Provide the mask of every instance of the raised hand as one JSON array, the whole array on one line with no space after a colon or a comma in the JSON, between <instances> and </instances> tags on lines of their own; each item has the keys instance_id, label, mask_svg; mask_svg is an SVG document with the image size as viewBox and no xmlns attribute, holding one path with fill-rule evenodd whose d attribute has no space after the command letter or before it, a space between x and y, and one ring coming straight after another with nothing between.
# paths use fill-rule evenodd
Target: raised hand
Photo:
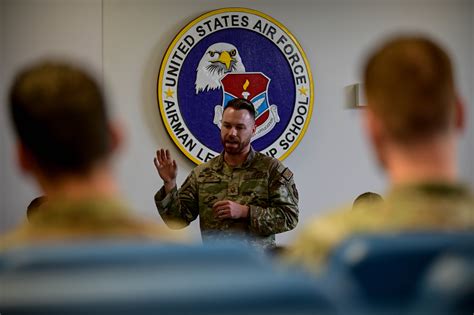
<instances>
[{"instance_id":1,"label":"raised hand","mask_svg":"<svg viewBox=\"0 0 474 315\"><path fill-rule=\"evenodd\" d=\"M159 175L164 182L166 191L168 192L176 186L177 168L176 161L171 158L171 155L168 149L160 149L156 151L156 156L154 159L154 163Z\"/></svg>"}]
</instances>

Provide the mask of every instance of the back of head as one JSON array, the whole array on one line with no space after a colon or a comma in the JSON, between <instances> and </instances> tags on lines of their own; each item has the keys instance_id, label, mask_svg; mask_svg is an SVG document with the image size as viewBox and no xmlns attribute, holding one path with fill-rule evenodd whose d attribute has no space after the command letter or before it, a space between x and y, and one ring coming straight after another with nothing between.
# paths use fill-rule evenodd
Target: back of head
<instances>
[{"instance_id":1,"label":"back of head","mask_svg":"<svg viewBox=\"0 0 474 315\"><path fill-rule=\"evenodd\" d=\"M104 99L99 86L93 78L82 70L71 65L58 63L42 63L26 69L17 76L10 91L10 110L16 132L20 142L31 155L41 171L50 176L56 176L64 174L80 174L87 171L96 163L108 155L110 148L110 136Z\"/></svg>"},{"instance_id":2,"label":"back of head","mask_svg":"<svg viewBox=\"0 0 474 315\"><path fill-rule=\"evenodd\" d=\"M356 198L353 203L352 208L352 209L367 208L380 208L382 205L384 201L382 197L378 194L373 192L365 192L356 197Z\"/></svg>"},{"instance_id":3,"label":"back of head","mask_svg":"<svg viewBox=\"0 0 474 315\"><path fill-rule=\"evenodd\" d=\"M365 90L369 108L374 112L381 121L386 131L393 140L400 142L417 141L444 133L453 125L454 109L456 98L452 68L450 60L446 52L434 42L426 38L420 37L400 37L388 41L369 58L364 72Z\"/></svg>"},{"instance_id":4,"label":"back of head","mask_svg":"<svg viewBox=\"0 0 474 315\"><path fill-rule=\"evenodd\" d=\"M34 213L38 212L41 206L45 204L47 202L47 197L45 195L37 197L31 201L27 208L27 217L29 221L34 214Z\"/></svg>"}]
</instances>

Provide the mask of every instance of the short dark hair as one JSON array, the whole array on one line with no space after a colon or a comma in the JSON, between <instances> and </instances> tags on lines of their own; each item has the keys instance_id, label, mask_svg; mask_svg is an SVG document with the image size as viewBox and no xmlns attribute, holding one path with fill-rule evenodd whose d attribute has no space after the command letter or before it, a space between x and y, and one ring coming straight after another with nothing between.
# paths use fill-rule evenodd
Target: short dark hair
<instances>
[{"instance_id":1,"label":"short dark hair","mask_svg":"<svg viewBox=\"0 0 474 315\"><path fill-rule=\"evenodd\" d=\"M378 194L373 192L367 192L360 194L354 201L352 206L354 210L358 207L366 205L372 206L375 205L380 205L384 201L382 197Z\"/></svg>"},{"instance_id":2,"label":"short dark hair","mask_svg":"<svg viewBox=\"0 0 474 315\"><path fill-rule=\"evenodd\" d=\"M75 173L80 174L89 170L93 164L107 155L110 150L110 135L106 110L102 93L96 81L86 72L68 64L46 62L29 67L16 77L10 91L9 106L16 133L24 147L31 153L41 170L51 177L68 173Z\"/></svg>"},{"instance_id":3,"label":"short dark hair","mask_svg":"<svg viewBox=\"0 0 474 315\"><path fill-rule=\"evenodd\" d=\"M456 96L455 91L452 66L448 54L437 44L431 40L423 37L409 36L402 36L388 41L372 54L367 62L364 75L365 89L368 105L381 120L388 133L397 141L402 142L413 140L420 140L447 131L452 124Z\"/></svg>"},{"instance_id":4,"label":"short dark hair","mask_svg":"<svg viewBox=\"0 0 474 315\"><path fill-rule=\"evenodd\" d=\"M256 115L255 108L251 101L244 99L240 98L237 98L233 99L227 103L224 110L230 107L236 110L247 110L251 115L254 120Z\"/></svg>"},{"instance_id":5,"label":"short dark hair","mask_svg":"<svg viewBox=\"0 0 474 315\"><path fill-rule=\"evenodd\" d=\"M47 197L45 195L37 197L31 201L27 208L27 218L30 219L34 213L36 213L41 206L47 202Z\"/></svg>"}]
</instances>

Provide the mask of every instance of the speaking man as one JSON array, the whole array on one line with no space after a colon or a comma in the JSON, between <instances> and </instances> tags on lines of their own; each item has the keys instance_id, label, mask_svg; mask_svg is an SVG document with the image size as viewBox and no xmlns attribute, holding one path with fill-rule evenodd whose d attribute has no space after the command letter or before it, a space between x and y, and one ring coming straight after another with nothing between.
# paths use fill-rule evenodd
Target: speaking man
<instances>
[{"instance_id":1,"label":"speaking man","mask_svg":"<svg viewBox=\"0 0 474 315\"><path fill-rule=\"evenodd\" d=\"M172 228L182 228L188 225L199 216L202 237L204 242L215 239L238 238L245 238L248 242L261 248L268 249L275 247L275 234L291 230L295 227L298 221L298 195L292 172L276 159L255 151L250 143L256 129L255 120L255 110L252 103L244 99L233 99L226 104L222 117L221 140L224 149L220 155L207 162L196 167L187 178L179 190L176 185L177 165L171 156L169 150L158 149L154 162L157 170L165 185L155 194L155 203L162 218Z\"/></svg>"}]
</instances>

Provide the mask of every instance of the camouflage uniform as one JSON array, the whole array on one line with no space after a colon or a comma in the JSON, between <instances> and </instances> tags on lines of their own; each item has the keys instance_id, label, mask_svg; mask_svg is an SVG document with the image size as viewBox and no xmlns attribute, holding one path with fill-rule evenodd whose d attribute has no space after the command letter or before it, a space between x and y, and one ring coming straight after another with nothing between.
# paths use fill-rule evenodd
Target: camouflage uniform
<instances>
[{"instance_id":1,"label":"camouflage uniform","mask_svg":"<svg viewBox=\"0 0 474 315\"><path fill-rule=\"evenodd\" d=\"M401 186L393 188L385 198L385 202L354 209L348 207L340 211L334 212L310 223L299 236L288 252L287 257L290 262L299 263L316 272L320 271L332 249L345 239L356 233L377 233L413 231L451 231L474 230L474 197L465 186L440 183L424 183Z\"/></svg>"},{"instance_id":2,"label":"camouflage uniform","mask_svg":"<svg viewBox=\"0 0 474 315\"><path fill-rule=\"evenodd\" d=\"M179 233L173 233L163 226L142 221L134 217L124 205L116 200L100 198L95 199L77 200L58 199L45 201L30 217L29 221L0 239L0 249L4 249L24 245L32 245L47 242L58 242L80 240L113 239L117 238L121 239L166 240L172 241L182 239Z\"/></svg>"},{"instance_id":3,"label":"camouflage uniform","mask_svg":"<svg viewBox=\"0 0 474 315\"><path fill-rule=\"evenodd\" d=\"M247 160L240 166L232 168L225 163L222 154L206 163L197 166L186 179L179 191L175 188L167 196L163 187L155 194L155 203L162 218L171 228L182 228L188 225L199 216L200 220L201 235L204 241L229 237L244 237L252 244L265 248L271 248L275 246L275 234L291 230L296 226L298 219L298 195L292 172L279 161L251 149ZM237 219L220 219L216 218L212 208L215 202L227 199L240 204L249 206L249 217Z\"/></svg>"}]
</instances>

